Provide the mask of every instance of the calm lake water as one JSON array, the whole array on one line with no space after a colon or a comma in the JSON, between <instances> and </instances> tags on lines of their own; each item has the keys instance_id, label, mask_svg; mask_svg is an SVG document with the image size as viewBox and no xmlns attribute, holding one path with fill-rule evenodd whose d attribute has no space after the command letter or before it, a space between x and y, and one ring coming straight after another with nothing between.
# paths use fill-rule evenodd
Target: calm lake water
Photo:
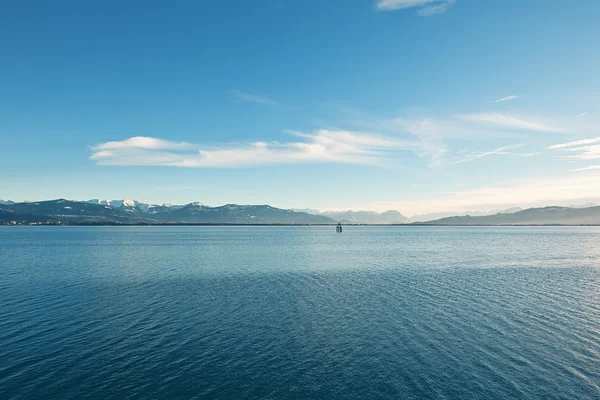
<instances>
[{"instance_id":1,"label":"calm lake water","mask_svg":"<svg viewBox=\"0 0 600 400\"><path fill-rule=\"evenodd\" d=\"M51 399L292 398L515 399L600 399L600 228L572 227L346 227L341 235L332 227L0 227L0 399Z\"/></svg>"}]
</instances>

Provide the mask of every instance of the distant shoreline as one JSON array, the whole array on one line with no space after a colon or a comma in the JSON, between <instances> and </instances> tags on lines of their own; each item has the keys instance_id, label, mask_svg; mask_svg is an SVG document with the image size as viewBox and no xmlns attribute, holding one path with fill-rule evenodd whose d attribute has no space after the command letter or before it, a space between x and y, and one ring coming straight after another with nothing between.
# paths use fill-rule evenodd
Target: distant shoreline
<instances>
[{"instance_id":1,"label":"distant shoreline","mask_svg":"<svg viewBox=\"0 0 600 400\"><path fill-rule=\"evenodd\" d=\"M211 207L196 203L190 203L184 206L149 205L132 201L120 201L106 205L93 202L69 201L62 198L31 203L11 203L0 207L0 224L13 225L41 225L104 226L332 226L340 222L349 226L600 226L600 206L577 208L553 206L526 209L514 212L485 215L458 215L436 219L421 215L408 218L393 210L382 213L345 211L341 214L329 215L314 215L306 212L278 208L267 205L244 205L228 204L217 207Z\"/></svg>"},{"instance_id":2,"label":"distant shoreline","mask_svg":"<svg viewBox=\"0 0 600 400\"><path fill-rule=\"evenodd\" d=\"M333 227L338 224L277 224L259 223L255 224L233 223L169 223L165 224L157 223L137 223L133 224L119 223L76 223L72 224L66 223L60 224L0 224L0 226L21 227L59 226L64 227L136 227L149 226L158 227L181 226L216 227L218 226L241 227L310 227L314 226L329 227ZM370 226L387 227L598 227L600 224L440 224L418 223L411 223L409 224L343 224L343 226L350 227L366 227Z\"/></svg>"}]
</instances>

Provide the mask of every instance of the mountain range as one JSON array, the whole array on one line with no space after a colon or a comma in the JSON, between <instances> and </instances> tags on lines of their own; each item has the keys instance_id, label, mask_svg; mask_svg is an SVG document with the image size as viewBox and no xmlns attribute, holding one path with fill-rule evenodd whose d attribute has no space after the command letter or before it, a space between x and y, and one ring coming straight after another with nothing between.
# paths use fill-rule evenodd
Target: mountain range
<instances>
[{"instance_id":1,"label":"mountain range","mask_svg":"<svg viewBox=\"0 0 600 400\"><path fill-rule=\"evenodd\" d=\"M104 200L76 201L59 199L45 201L16 203L4 201L0 206L0 223L9 223L13 220L17 223L30 223L34 222L43 223L88 224L332 224L338 222L328 217L276 208L266 205L236 205L232 204L216 207L211 207L198 203L192 203L185 205L172 205L168 204L156 205L147 204L129 200L108 201Z\"/></svg>"},{"instance_id":2,"label":"mountain range","mask_svg":"<svg viewBox=\"0 0 600 400\"><path fill-rule=\"evenodd\" d=\"M499 211L494 214L475 212L471 215L448 215L444 213L416 216L408 219L399 212L394 210L378 213L370 211L350 211L322 212L313 209L299 210L290 210L277 208L267 205L241 205L231 204L215 207L210 207L198 202L182 205L160 204L147 204L132 200L103 200L75 201L63 199L17 203L7 200L0 200L0 224L246 224L335 224L339 222L346 224L407 224L412 223L426 225L536 225L559 224L569 225L600 224L600 206L589 204L584 206L532 208L524 210L517 208Z\"/></svg>"},{"instance_id":3,"label":"mountain range","mask_svg":"<svg viewBox=\"0 0 600 400\"><path fill-rule=\"evenodd\" d=\"M409 218L406 217L396 210L392 210L381 213L377 213L372 211L329 211L321 212L315 209L294 209L294 211L298 211L316 215L323 215L344 223L373 224L401 224L427 222L454 216L484 216L518 212L523 208L515 207L503 210L479 211L455 211L435 213L416 215ZM595 206L595 204L591 204L587 206Z\"/></svg>"},{"instance_id":4,"label":"mountain range","mask_svg":"<svg viewBox=\"0 0 600 400\"><path fill-rule=\"evenodd\" d=\"M455 211L424 214L412 216L409 220L410 223L425 222L432 221L448 217L461 216L486 216L500 214L505 214L517 212L523 209L519 207L516 207L503 210L479 211L474 210L472 211Z\"/></svg>"},{"instance_id":5,"label":"mountain range","mask_svg":"<svg viewBox=\"0 0 600 400\"><path fill-rule=\"evenodd\" d=\"M563 207L550 206L541 208L532 208L512 213L508 213L483 216L456 216L444 218L438 220L423 222L424 225L600 225L600 206L587 207L583 208Z\"/></svg>"},{"instance_id":6,"label":"mountain range","mask_svg":"<svg viewBox=\"0 0 600 400\"><path fill-rule=\"evenodd\" d=\"M403 224L409 222L409 219L396 210L391 210L381 213L370 211L330 211L320 212L314 209L294 209L294 211L300 212L304 212L315 215L325 216L339 222L346 224Z\"/></svg>"}]
</instances>

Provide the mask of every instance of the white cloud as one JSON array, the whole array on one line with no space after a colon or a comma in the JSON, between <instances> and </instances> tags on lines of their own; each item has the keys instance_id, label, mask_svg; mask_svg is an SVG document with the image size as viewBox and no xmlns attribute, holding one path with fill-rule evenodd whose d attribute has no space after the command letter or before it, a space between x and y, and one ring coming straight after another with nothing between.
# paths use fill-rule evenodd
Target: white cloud
<instances>
[{"instance_id":1,"label":"white cloud","mask_svg":"<svg viewBox=\"0 0 600 400\"><path fill-rule=\"evenodd\" d=\"M512 95L505 97L494 101L494 103L504 102L506 101L510 101L514 100L518 98L516 95Z\"/></svg>"},{"instance_id":2,"label":"white cloud","mask_svg":"<svg viewBox=\"0 0 600 400\"><path fill-rule=\"evenodd\" d=\"M428 5L432 3L439 3L441 0L378 0L376 4L376 8L380 10L394 10L410 8L415 7L420 7Z\"/></svg>"},{"instance_id":3,"label":"white cloud","mask_svg":"<svg viewBox=\"0 0 600 400\"><path fill-rule=\"evenodd\" d=\"M585 145L597 143L600 143L600 137L597 138L585 139L566 143L549 146L548 149L559 149L570 148L579 147Z\"/></svg>"},{"instance_id":4,"label":"white cloud","mask_svg":"<svg viewBox=\"0 0 600 400\"><path fill-rule=\"evenodd\" d=\"M592 165L586 167L575 169L570 170L570 171L575 172L587 171L596 170L600 170L600 165Z\"/></svg>"},{"instance_id":5,"label":"white cloud","mask_svg":"<svg viewBox=\"0 0 600 400\"><path fill-rule=\"evenodd\" d=\"M492 138L519 142L529 140L531 132L522 128L535 129L545 129L557 132L560 128L541 123L530 119L525 120L501 114L470 114L451 117L421 117L409 114L393 120L383 119L355 110L348 110L349 117L344 121L361 129L389 132L395 135L404 135L409 134L418 140L419 146L413 150L416 155L427 160L430 167L438 167L455 160L451 155L460 156L462 151L456 151L448 146L458 141L473 143L473 141L484 141ZM504 149L500 148L491 152L470 153L466 150L462 152L463 159L466 154L470 157L462 162L491 155ZM536 152L510 152L509 156L532 157L540 154Z\"/></svg>"},{"instance_id":6,"label":"white cloud","mask_svg":"<svg viewBox=\"0 0 600 400\"><path fill-rule=\"evenodd\" d=\"M418 15L425 17L436 15L445 12L450 7L455 4L455 0L378 0L376 3L376 10L386 11L399 10L413 8L420 8L417 12Z\"/></svg>"},{"instance_id":7,"label":"white cloud","mask_svg":"<svg viewBox=\"0 0 600 400\"><path fill-rule=\"evenodd\" d=\"M597 138L585 139L551 146L547 149L558 150L560 151L574 153L573 155L565 156L568 158L573 158L577 159L586 160L600 159L600 137Z\"/></svg>"},{"instance_id":8,"label":"white cloud","mask_svg":"<svg viewBox=\"0 0 600 400\"><path fill-rule=\"evenodd\" d=\"M565 131L561 128L549 125L543 122L523 119L509 115L497 113L475 113L460 116L458 117L464 120L480 124L502 128L518 130L548 132L562 132Z\"/></svg>"},{"instance_id":9,"label":"white cloud","mask_svg":"<svg viewBox=\"0 0 600 400\"><path fill-rule=\"evenodd\" d=\"M261 165L307 163L339 163L373 165L383 165L382 161L387 157L392 150L407 149L414 149L419 146L417 141L402 141L395 138L376 134L344 131L320 130L314 133L291 132L304 140L286 143L270 142L256 142L245 145L234 145L211 149L205 149L187 144L179 148L176 143L152 138L132 138L117 142L109 142L92 147L91 159L96 161L100 165L129 166L160 166L206 168L228 168ZM147 143L162 143L162 147L148 147Z\"/></svg>"},{"instance_id":10,"label":"white cloud","mask_svg":"<svg viewBox=\"0 0 600 400\"><path fill-rule=\"evenodd\" d=\"M540 153L538 152L531 152L527 153L521 153L520 156L523 157L531 157L540 155Z\"/></svg>"},{"instance_id":11,"label":"white cloud","mask_svg":"<svg viewBox=\"0 0 600 400\"><path fill-rule=\"evenodd\" d=\"M112 150L132 148L155 150L170 150L183 149L191 147L191 144L184 142L176 142L159 139L148 137L132 137L122 141L113 141L94 146L94 149L101 150Z\"/></svg>"},{"instance_id":12,"label":"white cloud","mask_svg":"<svg viewBox=\"0 0 600 400\"><path fill-rule=\"evenodd\" d=\"M236 97L242 100L267 105L278 106L282 104L268 97L249 93L238 90L233 90L231 93Z\"/></svg>"},{"instance_id":13,"label":"white cloud","mask_svg":"<svg viewBox=\"0 0 600 400\"><path fill-rule=\"evenodd\" d=\"M436 15L443 13L448 10L448 8L455 4L455 0L446 0L448 1L443 1L438 4L431 5L426 7L424 7L417 11L417 14L423 17L428 17Z\"/></svg>"},{"instance_id":14,"label":"white cloud","mask_svg":"<svg viewBox=\"0 0 600 400\"><path fill-rule=\"evenodd\" d=\"M461 159L454 161L454 163L462 163L482 158L493 155L518 155L515 153L508 150L513 150L524 146L523 142L521 144L517 144L509 145L497 148L493 150L485 152L471 152L465 157ZM520 155L526 157L530 153L523 153L526 155Z\"/></svg>"}]
</instances>

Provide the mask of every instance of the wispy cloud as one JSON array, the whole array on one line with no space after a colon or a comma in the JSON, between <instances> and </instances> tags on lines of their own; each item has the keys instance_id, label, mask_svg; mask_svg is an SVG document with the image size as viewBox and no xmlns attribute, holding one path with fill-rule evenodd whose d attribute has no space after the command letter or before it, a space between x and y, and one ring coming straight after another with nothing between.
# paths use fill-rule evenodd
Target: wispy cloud
<instances>
[{"instance_id":1,"label":"wispy cloud","mask_svg":"<svg viewBox=\"0 0 600 400\"><path fill-rule=\"evenodd\" d=\"M585 160L600 159L600 137L596 138L585 139L566 143L549 146L548 149L556 150L573 153L575 153L565 157Z\"/></svg>"},{"instance_id":2,"label":"wispy cloud","mask_svg":"<svg viewBox=\"0 0 600 400\"><path fill-rule=\"evenodd\" d=\"M119 142L108 142L91 147L92 153L90 158L100 165L127 166L162 166L200 168L230 168L262 165L308 163L338 163L372 165L381 165L392 150L417 148L419 144L414 141L402 141L391 137L368 133L344 131L319 130L313 133L289 132L302 140L288 143L269 142L256 142L245 145L235 145L209 149L204 149L199 146L186 144L180 147L178 143L152 138L139 137L127 139ZM158 147L148 147L147 143L161 143Z\"/></svg>"},{"instance_id":3,"label":"wispy cloud","mask_svg":"<svg viewBox=\"0 0 600 400\"><path fill-rule=\"evenodd\" d=\"M242 91L238 90L234 90L230 92L236 97L243 100L260 104L275 106L280 106L282 104L268 97L249 93Z\"/></svg>"},{"instance_id":4,"label":"wispy cloud","mask_svg":"<svg viewBox=\"0 0 600 400\"><path fill-rule=\"evenodd\" d=\"M517 154L511 151L510 151L524 146L526 144L522 143L520 144L516 144L504 146L495 149L490 151L484 152L472 152L466 155L465 157L458 160L454 161L455 164L467 162L494 155L507 155L512 156ZM526 156L525 154L521 156Z\"/></svg>"},{"instance_id":5,"label":"wispy cloud","mask_svg":"<svg viewBox=\"0 0 600 400\"><path fill-rule=\"evenodd\" d=\"M498 113L473 113L475 114L470 114L459 116L461 119L472 122L506 129L531 131L546 132L564 132L563 128L549 125L541 121L527 120L504 114Z\"/></svg>"},{"instance_id":6,"label":"wispy cloud","mask_svg":"<svg viewBox=\"0 0 600 400\"><path fill-rule=\"evenodd\" d=\"M596 143L600 143L600 137L596 138L594 138L586 139L559 144L547 147L549 148L547 149L556 149L573 148Z\"/></svg>"},{"instance_id":7,"label":"wispy cloud","mask_svg":"<svg viewBox=\"0 0 600 400\"><path fill-rule=\"evenodd\" d=\"M445 0L447 1L442 1L437 4L430 5L422 8L417 11L417 14L423 17L428 17L440 14L446 12L448 8L455 4L455 0Z\"/></svg>"},{"instance_id":8,"label":"wispy cloud","mask_svg":"<svg viewBox=\"0 0 600 400\"><path fill-rule=\"evenodd\" d=\"M148 137L132 137L122 141L111 141L95 146L94 149L102 151L103 150L113 150L133 148L152 150L173 150L190 148L192 145L185 142L176 142L165 140Z\"/></svg>"},{"instance_id":9,"label":"wispy cloud","mask_svg":"<svg viewBox=\"0 0 600 400\"><path fill-rule=\"evenodd\" d=\"M580 114L573 119L578 119L586 115L586 112L584 112Z\"/></svg>"},{"instance_id":10,"label":"wispy cloud","mask_svg":"<svg viewBox=\"0 0 600 400\"><path fill-rule=\"evenodd\" d=\"M418 8L417 14L424 17L427 17L443 13L448 10L451 6L455 4L455 0L378 0L376 3L376 10L389 11L413 8Z\"/></svg>"},{"instance_id":11,"label":"wispy cloud","mask_svg":"<svg viewBox=\"0 0 600 400\"><path fill-rule=\"evenodd\" d=\"M484 141L493 138L505 140L514 139L514 142L529 140L529 129L546 129L557 132L559 128L528 119L521 119L501 114L476 114L460 115L452 117L425 117L408 113L404 116L392 120L379 118L357 110L350 110L349 117L344 121L361 129L388 132L397 135L404 135L408 134L416 139L420 146L413 151L418 156L427 160L430 167L439 167L448 163L453 163L456 158L464 158L466 154L470 156L464 162L494 154L489 152L470 153L466 150L462 152L453 150L450 146L456 141ZM532 157L540 154L536 152L510 152L511 156ZM493 151L502 151L497 149Z\"/></svg>"},{"instance_id":12,"label":"wispy cloud","mask_svg":"<svg viewBox=\"0 0 600 400\"><path fill-rule=\"evenodd\" d=\"M497 103L503 102L510 101L514 100L518 98L519 97L515 95L511 95L494 101L492 102Z\"/></svg>"},{"instance_id":13,"label":"wispy cloud","mask_svg":"<svg viewBox=\"0 0 600 400\"><path fill-rule=\"evenodd\" d=\"M584 167L582 168L572 169L569 171L576 172L587 171L596 170L600 170L600 165L592 165L590 166Z\"/></svg>"},{"instance_id":14,"label":"wispy cloud","mask_svg":"<svg viewBox=\"0 0 600 400\"><path fill-rule=\"evenodd\" d=\"M407 132L417 139L417 145L412 151L419 157L428 160L428 166L433 168L443 166L446 154L448 153L448 149L444 141L438 125L433 121L426 119L411 121L407 121L400 119L395 119L394 124L399 129Z\"/></svg>"},{"instance_id":15,"label":"wispy cloud","mask_svg":"<svg viewBox=\"0 0 600 400\"><path fill-rule=\"evenodd\" d=\"M542 153L536 152L530 152L526 153L521 153L520 156L523 157L531 157L540 155Z\"/></svg>"},{"instance_id":16,"label":"wispy cloud","mask_svg":"<svg viewBox=\"0 0 600 400\"><path fill-rule=\"evenodd\" d=\"M181 142L176 142L148 137L132 137L122 141L113 141L100 144L92 147L93 154L90 158L97 160L110 159L118 155L124 155L136 153L154 153L158 155L166 151L181 150L188 149L192 147L189 143Z\"/></svg>"}]
</instances>

